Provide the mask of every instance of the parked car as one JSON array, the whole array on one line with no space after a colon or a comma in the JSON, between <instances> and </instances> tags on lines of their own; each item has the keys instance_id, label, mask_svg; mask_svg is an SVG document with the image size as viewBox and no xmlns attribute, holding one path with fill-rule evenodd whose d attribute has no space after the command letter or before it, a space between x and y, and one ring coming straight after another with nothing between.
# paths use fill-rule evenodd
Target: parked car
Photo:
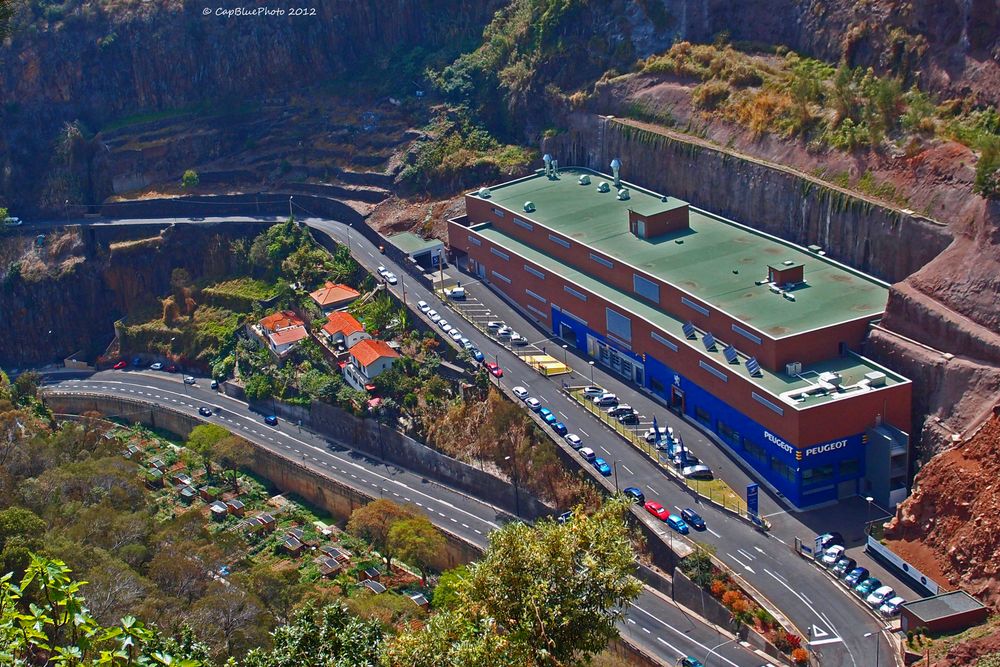
<instances>
[{"instance_id":1,"label":"parked car","mask_svg":"<svg viewBox=\"0 0 1000 667\"><path fill-rule=\"evenodd\" d=\"M609 407L608 406L607 413L610 417L616 417L620 414L632 411L633 409L630 405L626 404L617 404Z\"/></svg>"},{"instance_id":2,"label":"parked car","mask_svg":"<svg viewBox=\"0 0 1000 667\"><path fill-rule=\"evenodd\" d=\"M473 347L469 349L471 355L477 362L481 363L484 361L485 357L481 351L477 348Z\"/></svg>"},{"instance_id":3,"label":"parked car","mask_svg":"<svg viewBox=\"0 0 1000 667\"><path fill-rule=\"evenodd\" d=\"M869 577L869 571L863 567L856 567L847 573L843 578L844 582L851 587L854 587Z\"/></svg>"},{"instance_id":4,"label":"parked car","mask_svg":"<svg viewBox=\"0 0 1000 667\"><path fill-rule=\"evenodd\" d=\"M128 364L128 362L124 360L120 360L120 361L114 364L113 369L118 370L126 368Z\"/></svg>"},{"instance_id":5,"label":"parked car","mask_svg":"<svg viewBox=\"0 0 1000 667\"><path fill-rule=\"evenodd\" d=\"M199 414L203 416L209 417L213 414L211 409L207 407L203 406L201 406L198 410Z\"/></svg>"},{"instance_id":6,"label":"parked car","mask_svg":"<svg viewBox=\"0 0 1000 667\"><path fill-rule=\"evenodd\" d=\"M845 547L841 545L834 545L822 553L820 560L825 567L831 567L837 563L843 555L845 551Z\"/></svg>"},{"instance_id":7,"label":"parked car","mask_svg":"<svg viewBox=\"0 0 1000 667\"><path fill-rule=\"evenodd\" d=\"M703 663L696 658L692 656L687 656L679 659L676 663L678 667L705 667Z\"/></svg>"},{"instance_id":8,"label":"parked car","mask_svg":"<svg viewBox=\"0 0 1000 667\"><path fill-rule=\"evenodd\" d=\"M554 414L550 412L550 413L542 417L547 424L552 425L558 422L558 418Z\"/></svg>"},{"instance_id":9,"label":"parked car","mask_svg":"<svg viewBox=\"0 0 1000 667\"><path fill-rule=\"evenodd\" d=\"M714 476L710 467L706 465L700 464L682 468L681 475L688 479L700 479L711 480Z\"/></svg>"},{"instance_id":10,"label":"parked car","mask_svg":"<svg viewBox=\"0 0 1000 667\"><path fill-rule=\"evenodd\" d=\"M452 327L445 320L441 320L439 324L440 328L441 328L443 333L448 334L452 331Z\"/></svg>"},{"instance_id":11,"label":"parked car","mask_svg":"<svg viewBox=\"0 0 1000 667\"><path fill-rule=\"evenodd\" d=\"M552 412L549 408L545 407L541 407L538 411L539 415L544 419L542 420L547 420L551 415L552 417Z\"/></svg>"},{"instance_id":12,"label":"parked car","mask_svg":"<svg viewBox=\"0 0 1000 667\"><path fill-rule=\"evenodd\" d=\"M449 334L451 338L457 342L463 337L463 333L456 328L452 328L451 332Z\"/></svg>"},{"instance_id":13,"label":"parked car","mask_svg":"<svg viewBox=\"0 0 1000 667\"><path fill-rule=\"evenodd\" d=\"M524 400L529 397L529 393L527 389L521 386L515 386L512 390L513 394L519 399Z\"/></svg>"},{"instance_id":14,"label":"parked car","mask_svg":"<svg viewBox=\"0 0 1000 667\"><path fill-rule=\"evenodd\" d=\"M210 388L216 391L219 387L219 383L217 380L213 379L210 384Z\"/></svg>"},{"instance_id":15,"label":"parked car","mask_svg":"<svg viewBox=\"0 0 1000 667\"><path fill-rule=\"evenodd\" d=\"M618 404L618 398L614 393L606 392L600 396L595 396L591 401L599 407L606 407L613 406Z\"/></svg>"},{"instance_id":16,"label":"parked car","mask_svg":"<svg viewBox=\"0 0 1000 667\"><path fill-rule=\"evenodd\" d=\"M427 314L432 322L436 324L436 323L440 321L441 317L439 313L438 314L436 310L432 309L427 312Z\"/></svg>"},{"instance_id":17,"label":"parked car","mask_svg":"<svg viewBox=\"0 0 1000 667\"><path fill-rule=\"evenodd\" d=\"M876 609L882 605L886 601L895 597L895 590L890 586L884 585L871 592L866 598L867 604Z\"/></svg>"},{"instance_id":18,"label":"parked car","mask_svg":"<svg viewBox=\"0 0 1000 667\"><path fill-rule=\"evenodd\" d=\"M597 396L600 396L606 393L604 389L595 385L590 385L583 388L582 392L583 396L591 399Z\"/></svg>"},{"instance_id":19,"label":"parked car","mask_svg":"<svg viewBox=\"0 0 1000 667\"><path fill-rule=\"evenodd\" d=\"M486 326L488 330L494 331L504 327L503 321L492 320L488 321Z\"/></svg>"},{"instance_id":20,"label":"parked car","mask_svg":"<svg viewBox=\"0 0 1000 667\"><path fill-rule=\"evenodd\" d=\"M882 603L878 610L884 617L891 617L899 614L900 608L905 602L904 597L896 596Z\"/></svg>"},{"instance_id":21,"label":"parked car","mask_svg":"<svg viewBox=\"0 0 1000 667\"><path fill-rule=\"evenodd\" d=\"M692 527L698 530L706 530L707 526L703 518L691 508L684 508L681 512L681 518Z\"/></svg>"},{"instance_id":22,"label":"parked car","mask_svg":"<svg viewBox=\"0 0 1000 667\"><path fill-rule=\"evenodd\" d=\"M589 462L595 460L596 456L595 452L591 448L587 447L584 447L579 450L579 453L583 459Z\"/></svg>"},{"instance_id":23,"label":"parked car","mask_svg":"<svg viewBox=\"0 0 1000 667\"><path fill-rule=\"evenodd\" d=\"M568 431L567 427L561 422L558 421L550 425L553 431L560 435L566 435Z\"/></svg>"},{"instance_id":24,"label":"parked car","mask_svg":"<svg viewBox=\"0 0 1000 667\"><path fill-rule=\"evenodd\" d=\"M839 578L842 578L856 567L856 562L853 558L845 557L841 557L830 570Z\"/></svg>"},{"instance_id":25,"label":"parked car","mask_svg":"<svg viewBox=\"0 0 1000 667\"><path fill-rule=\"evenodd\" d=\"M498 378L503 377L503 371L496 362L487 362L485 365L488 371L493 375Z\"/></svg>"},{"instance_id":26,"label":"parked car","mask_svg":"<svg viewBox=\"0 0 1000 667\"><path fill-rule=\"evenodd\" d=\"M671 514L666 518L666 523L674 530L681 534L689 534L689 527L680 516Z\"/></svg>"},{"instance_id":27,"label":"parked car","mask_svg":"<svg viewBox=\"0 0 1000 667\"><path fill-rule=\"evenodd\" d=\"M865 598L882 586L882 582L877 578L873 577L869 577L854 587L854 591L862 598Z\"/></svg>"},{"instance_id":28,"label":"parked car","mask_svg":"<svg viewBox=\"0 0 1000 667\"><path fill-rule=\"evenodd\" d=\"M452 289L445 291L446 295L452 299L458 300L466 298L466 290L462 287L456 287Z\"/></svg>"},{"instance_id":29,"label":"parked car","mask_svg":"<svg viewBox=\"0 0 1000 667\"><path fill-rule=\"evenodd\" d=\"M144 364L143 360L139 357L137 356L132 359L132 365L135 367L142 367Z\"/></svg>"},{"instance_id":30,"label":"parked car","mask_svg":"<svg viewBox=\"0 0 1000 667\"><path fill-rule=\"evenodd\" d=\"M265 424L272 426L277 426L278 422L278 418L273 415L269 415L264 417Z\"/></svg>"},{"instance_id":31,"label":"parked car","mask_svg":"<svg viewBox=\"0 0 1000 667\"><path fill-rule=\"evenodd\" d=\"M19 217L13 216L9 216L3 219L3 224L10 226L19 226L23 224L23 221Z\"/></svg>"},{"instance_id":32,"label":"parked car","mask_svg":"<svg viewBox=\"0 0 1000 667\"><path fill-rule=\"evenodd\" d=\"M676 448L672 450L672 457L671 461L676 468L686 467L700 464L700 459L693 454L690 450L686 448ZM682 450L684 454L684 458L682 461L681 454Z\"/></svg>"},{"instance_id":33,"label":"parked car","mask_svg":"<svg viewBox=\"0 0 1000 667\"><path fill-rule=\"evenodd\" d=\"M564 436L564 440L574 449L580 449L582 446L582 440L578 435L570 433Z\"/></svg>"},{"instance_id":34,"label":"parked car","mask_svg":"<svg viewBox=\"0 0 1000 667\"><path fill-rule=\"evenodd\" d=\"M645 501L644 494L639 488L635 487L627 487L622 490L623 494L631 498L634 502L638 504L643 504Z\"/></svg>"},{"instance_id":35,"label":"parked car","mask_svg":"<svg viewBox=\"0 0 1000 667\"><path fill-rule=\"evenodd\" d=\"M669 513L660 503L653 501L649 501L644 503L644 509L658 519L665 521L669 515Z\"/></svg>"},{"instance_id":36,"label":"parked car","mask_svg":"<svg viewBox=\"0 0 1000 667\"><path fill-rule=\"evenodd\" d=\"M421 312L426 313L430 310L430 306L426 301L420 300L417 304L418 308Z\"/></svg>"},{"instance_id":37,"label":"parked car","mask_svg":"<svg viewBox=\"0 0 1000 667\"><path fill-rule=\"evenodd\" d=\"M506 339L511 337L513 330L509 327L504 325L499 328L496 333L497 337L502 339Z\"/></svg>"},{"instance_id":38,"label":"parked car","mask_svg":"<svg viewBox=\"0 0 1000 667\"><path fill-rule=\"evenodd\" d=\"M673 437L673 431L672 427L668 427L660 426L658 432L654 432L653 428L648 429L643 436L646 442L651 443L651 444L658 441L663 441Z\"/></svg>"},{"instance_id":39,"label":"parked car","mask_svg":"<svg viewBox=\"0 0 1000 667\"><path fill-rule=\"evenodd\" d=\"M526 405L534 412L538 412L541 408L541 404L535 397L530 397L525 400Z\"/></svg>"},{"instance_id":40,"label":"parked car","mask_svg":"<svg viewBox=\"0 0 1000 667\"><path fill-rule=\"evenodd\" d=\"M527 338L522 335L514 333L511 337L510 342L514 345L521 346L526 345L528 342Z\"/></svg>"},{"instance_id":41,"label":"parked car","mask_svg":"<svg viewBox=\"0 0 1000 667\"><path fill-rule=\"evenodd\" d=\"M196 383L196 379L192 376L184 376L183 380L184 384L190 385L194 385Z\"/></svg>"},{"instance_id":42,"label":"parked car","mask_svg":"<svg viewBox=\"0 0 1000 667\"><path fill-rule=\"evenodd\" d=\"M163 363L159 362L154 363L150 365L150 370L162 370L163 368Z\"/></svg>"},{"instance_id":43,"label":"parked car","mask_svg":"<svg viewBox=\"0 0 1000 667\"><path fill-rule=\"evenodd\" d=\"M640 420L638 413L633 411L629 413L620 414L617 418L618 422L623 425L635 425L639 424Z\"/></svg>"},{"instance_id":44,"label":"parked car","mask_svg":"<svg viewBox=\"0 0 1000 667\"><path fill-rule=\"evenodd\" d=\"M817 537L819 543L820 551L825 550L832 546L845 544L843 537L839 532L828 532L830 533L825 533Z\"/></svg>"},{"instance_id":45,"label":"parked car","mask_svg":"<svg viewBox=\"0 0 1000 667\"><path fill-rule=\"evenodd\" d=\"M391 285L396 285L398 282L398 278L393 272L389 272L384 275L385 281Z\"/></svg>"},{"instance_id":46,"label":"parked car","mask_svg":"<svg viewBox=\"0 0 1000 667\"><path fill-rule=\"evenodd\" d=\"M384 277L388 272L388 270L385 266L381 265L380 264L377 268L377 272L380 276Z\"/></svg>"}]
</instances>

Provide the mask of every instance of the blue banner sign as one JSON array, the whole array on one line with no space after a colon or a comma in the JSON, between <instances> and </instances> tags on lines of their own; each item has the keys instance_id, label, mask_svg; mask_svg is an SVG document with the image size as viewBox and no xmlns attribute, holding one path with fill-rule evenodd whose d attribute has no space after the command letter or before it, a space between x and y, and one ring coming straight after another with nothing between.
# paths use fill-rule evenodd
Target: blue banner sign
<instances>
[{"instance_id":1,"label":"blue banner sign","mask_svg":"<svg viewBox=\"0 0 1000 667\"><path fill-rule=\"evenodd\" d=\"M746 486L746 497L748 514L751 516L756 516L759 514L758 499L759 484L753 483Z\"/></svg>"}]
</instances>

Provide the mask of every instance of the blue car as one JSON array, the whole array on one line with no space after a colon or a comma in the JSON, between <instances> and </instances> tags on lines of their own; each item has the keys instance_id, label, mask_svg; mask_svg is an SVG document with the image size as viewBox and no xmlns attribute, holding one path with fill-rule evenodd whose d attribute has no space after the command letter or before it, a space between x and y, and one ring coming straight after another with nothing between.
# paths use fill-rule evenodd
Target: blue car
<instances>
[{"instance_id":1,"label":"blue car","mask_svg":"<svg viewBox=\"0 0 1000 667\"><path fill-rule=\"evenodd\" d=\"M706 530L707 526L703 518L691 508L684 508L681 513L681 516L684 521L697 530Z\"/></svg>"},{"instance_id":2,"label":"blue car","mask_svg":"<svg viewBox=\"0 0 1000 667\"><path fill-rule=\"evenodd\" d=\"M644 494L639 488L635 487L627 487L623 489L623 493L630 498L635 502L642 505L645 501Z\"/></svg>"},{"instance_id":3,"label":"blue car","mask_svg":"<svg viewBox=\"0 0 1000 667\"><path fill-rule=\"evenodd\" d=\"M275 426L279 423L277 417L273 415L268 415L270 416L265 416L264 421L266 425Z\"/></svg>"},{"instance_id":4,"label":"blue car","mask_svg":"<svg viewBox=\"0 0 1000 667\"><path fill-rule=\"evenodd\" d=\"M548 425L553 425L559 422L556 416L550 412L549 414L543 415L543 419Z\"/></svg>"},{"instance_id":5,"label":"blue car","mask_svg":"<svg viewBox=\"0 0 1000 667\"><path fill-rule=\"evenodd\" d=\"M553 415L552 411L548 407L543 407L538 410L538 414L544 419L547 420L549 416Z\"/></svg>"},{"instance_id":6,"label":"blue car","mask_svg":"<svg viewBox=\"0 0 1000 667\"><path fill-rule=\"evenodd\" d=\"M867 579L869 575L869 571L863 567L857 567L850 571L844 578L844 582L852 588Z\"/></svg>"},{"instance_id":7,"label":"blue car","mask_svg":"<svg viewBox=\"0 0 1000 667\"><path fill-rule=\"evenodd\" d=\"M483 362L485 358L482 352L478 348L472 347L469 351L474 360L479 363Z\"/></svg>"},{"instance_id":8,"label":"blue car","mask_svg":"<svg viewBox=\"0 0 1000 667\"><path fill-rule=\"evenodd\" d=\"M605 460L601 458L595 458L592 463L597 470L604 476L609 476L612 474L612 470Z\"/></svg>"},{"instance_id":9,"label":"blue car","mask_svg":"<svg viewBox=\"0 0 1000 667\"><path fill-rule=\"evenodd\" d=\"M665 522L673 529L679 533L685 535L689 533L689 527L681 517L670 513Z\"/></svg>"},{"instance_id":10,"label":"blue car","mask_svg":"<svg viewBox=\"0 0 1000 667\"><path fill-rule=\"evenodd\" d=\"M551 425L552 430L556 432L557 434L562 435L566 435L568 431L567 427L561 422L557 421Z\"/></svg>"}]
</instances>

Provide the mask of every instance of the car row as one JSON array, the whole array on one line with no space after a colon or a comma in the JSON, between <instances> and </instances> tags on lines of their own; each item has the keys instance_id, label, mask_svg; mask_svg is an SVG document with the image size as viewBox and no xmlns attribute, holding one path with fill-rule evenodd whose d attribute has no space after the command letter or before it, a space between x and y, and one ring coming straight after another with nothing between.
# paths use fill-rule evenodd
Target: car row
<instances>
[{"instance_id":1,"label":"car row","mask_svg":"<svg viewBox=\"0 0 1000 667\"><path fill-rule=\"evenodd\" d=\"M815 555L817 560L828 569L833 575L884 617L891 617L899 613L899 609L905 600L896 594L892 587L884 584L877 578L872 576L867 568L858 566L855 560L847 556L843 537L837 532L823 533L815 539L819 550Z\"/></svg>"},{"instance_id":2,"label":"car row","mask_svg":"<svg viewBox=\"0 0 1000 667\"><path fill-rule=\"evenodd\" d=\"M390 271L383 265L379 265L377 268L378 275L382 277L388 284L395 285L398 283L398 277L394 273Z\"/></svg>"},{"instance_id":3,"label":"car row","mask_svg":"<svg viewBox=\"0 0 1000 667\"><path fill-rule=\"evenodd\" d=\"M644 502L644 509L653 516L665 522L675 531L687 535L692 527L700 531L707 530L707 524L697 512L690 508L682 509L680 515L669 513L661 504L654 501ZM626 494L631 496L635 502L642 502L643 495L641 491L632 486L625 490Z\"/></svg>"},{"instance_id":4,"label":"car row","mask_svg":"<svg viewBox=\"0 0 1000 667\"><path fill-rule=\"evenodd\" d=\"M455 341L478 363L483 363L485 359L484 355L469 338L465 337L461 331L451 325L445 320L441 316L436 310L432 309L426 301L421 300L417 302L417 306L420 312L428 316L432 323L437 324L442 330L446 334Z\"/></svg>"}]
</instances>

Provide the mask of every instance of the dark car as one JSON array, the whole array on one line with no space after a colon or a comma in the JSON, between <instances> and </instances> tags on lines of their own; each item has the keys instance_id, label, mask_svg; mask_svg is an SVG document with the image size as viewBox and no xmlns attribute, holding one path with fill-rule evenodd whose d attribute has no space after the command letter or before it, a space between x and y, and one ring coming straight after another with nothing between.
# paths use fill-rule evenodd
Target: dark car
<instances>
[{"instance_id":1,"label":"dark car","mask_svg":"<svg viewBox=\"0 0 1000 667\"><path fill-rule=\"evenodd\" d=\"M562 435L566 435L568 430L566 426L562 422L558 422L558 421L551 425L552 430L556 432L557 434Z\"/></svg>"},{"instance_id":2,"label":"dark car","mask_svg":"<svg viewBox=\"0 0 1000 667\"><path fill-rule=\"evenodd\" d=\"M136 367L140 367L144 366L144 362L143 361L140 357L136 356L137 357L134 357L132 361L132 365Z\"/></svg>"},{"instance_id":3,"label":"dark car","mask_svg":"<svg viewBox=\"0 0 1000 667\"><path fill-rule=\"evenodd\" d=\"M856 567L856 562L854 559L847 557L843 557L835 563L831 570L837 577L843 577L850 572Z\"/></svg>"},{"instance_id":4,"label":"dark car","mask_svg":"<svg viewBox=\"0 0 1000 667\"><path fill-rule=\"evenodd\" d=\"M692 527L698 530L706 530L706 524L703 518L691 508L684 508L681 512L681 516L684 520L687 523Z\"/></svg>"},{"instance_id":5,"label":"dark car","mask_svg":"<svg viewBox=\"0 0 1000 667\"><path fill-rule=\"evenodd\" d=\"M869 572L865 567L856 567L843 577L844 582L848 585L852 587L868 578Z\"/></svg>"},{"instance_id":6,"label":"dark car","mask_svg":"<svg viewBox=\"0 0 1000 667\"><path fill-rule=\"evenodd\" d=\"M820 551L824 551L833 546L844 546L845 544L843 537L839 532L831 531L831 532L823 534L817 537L820 547Z\"/></svg>"},{"instance_id":7,"label":"dark car","mask_svg":"<svg viewBox=\"0 0 1000 667\"><path fill-rule=\"evenodd\" d=\"M480 363L484 361L484 356L482 352L477 348L472 347L469 352L476 361Z\"/></svg>"},{"instance_id":8,"label":"dark car","mask_svg":"<svg viewBox=\"0 0 1000 667\"><path fill-rule=\"evenodd\" d=\"M211 409L207 407L203 406L201 406L198 410L199 414L207 417L212 415L213 414Z\"/></svg>"},{"instance_id":9,"label":"dark car","mask_svg":"<svg viewBox=\"0 0 1000 667\"><path fill-rule=\"evenodd\" d=\"M624 425L634 425L639 423L639 415L633 411L633 412L621 414L617 417L618 422Z\"/></svg>"},{"instance_id":10,"label":"dark car","mask_svg":"<svg viewBox=\"0 0 1000 667\"><path fill-rule=\"evenodd\" d=\"M623 494L632 499L636 503L640 504L644 504L645 501L644 494L639 488L635 487L627 487L622 490Z\"/></svg>"},{"instance_id":11,"label":"dark car","mask_svg":"<svg viewBox=\"0 0 1000 667\"><path fill-rule=\"evenodd\" d=\"M276 416L272 415L264 416L264 422L268 425L275 426L278 424L278 420Z\"/></svg>"}]
</instances>

